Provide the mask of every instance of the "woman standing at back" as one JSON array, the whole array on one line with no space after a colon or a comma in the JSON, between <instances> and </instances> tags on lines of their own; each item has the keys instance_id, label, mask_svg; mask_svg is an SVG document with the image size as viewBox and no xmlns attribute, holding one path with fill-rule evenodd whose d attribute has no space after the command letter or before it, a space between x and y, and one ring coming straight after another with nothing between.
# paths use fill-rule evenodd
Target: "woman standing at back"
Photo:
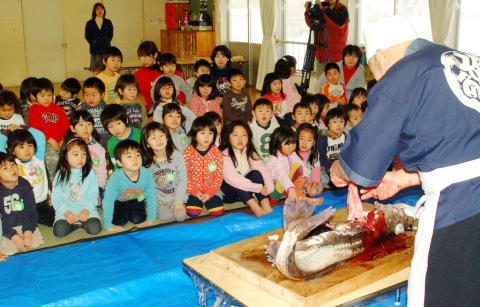
<instances>
[{"instance_id":1,"label":"woman standing at back","mask_svg":"<svg viewBox=\"0 0 480 307\"><path fill-rule=\"evenodd\" d=\"M92 19L86 23L85 34L86 39L90 45L91 60L90 65L90 71L92 71L94 76L98 75L103 69L102 55L105 49L106 48L111 46L111 41L113 37L113 25L111 21L105 18L106 12L104 5L101 3L96 3L93 8Z\"/></svg>"}]
</instances>

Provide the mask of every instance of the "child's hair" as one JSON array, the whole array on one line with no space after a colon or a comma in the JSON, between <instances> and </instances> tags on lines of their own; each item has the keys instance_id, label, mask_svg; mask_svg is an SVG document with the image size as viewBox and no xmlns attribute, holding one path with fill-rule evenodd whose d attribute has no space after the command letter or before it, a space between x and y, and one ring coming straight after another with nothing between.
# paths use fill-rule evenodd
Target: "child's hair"
<instances>
[{"instance_id":1,"label":"child's hair","mask_svg":"<svg viewBox=\"0 0 480 307\"><path fill-rule=\"evenodd\" d=\"M164 120L164 119L167 114L176 112L176 113L180 114L181 118L181 125L180 125L185 132L186 133L187 132L185 128L184 123L186 121L186 117L183 115L181 107L175 103L167 103L167 104L163 106L162 119L163 122Z\"/></svg>"},{"instance_id":2,"label":"child's hair","mask_svg":"<svg viewBox=\"0 0 480 307\"><path fill-rule=\"evenodd\" d=\"M274 81L279 80L281 83L282 81L282 80L278 74L274 73L269 73L265 76L261 94L261 96L263 96L267 94L272 94L271 87L271 85ZM285 96L283 92L283 85L280 91L282 98L286 97Z\"/></svg>"},{"instance_id":3,"label":"child's hair","mask_svg":"<svg viewBox=\"0 0 480 307\"><path fill-rule=\"evenodd\" d=\"M89 112L85 110L78 110L74 111L70 118L70 125L74 127L74 129L79 122L81 118L83 121L92 123L93 128L95 125L95 120L90 112ZM95 141L100 142L101 139L97 129L94 128L92 132L92 137ZM65 135L65 139L71 138L75 137L73 133L70 129L68 129Z\"/></svg>"},{"instance_id":4,"label":"child's hair","mask_svg":"<svg viewBox=\"0 0 480 307\"><path fill-rule=\"evenodd\" d=\"M360 61L362 57L362 52L360 48L358 46L354 45L348 45L343 49L342 56L342 61L345 62L345 57L347 56L354 55L358 57L358 61L355 67L357 67L360 65Z\"/></svg>"},{"instance_id":5,"label":"child's hair","mask_svg":"<svg viewBox=\"0 0 480 307\"><path fill-rule=\"evenodd\" d=\"M122 105L116 104L109 104L102 112L100 118L102 124L107 131L108 131L108 125L112 122L119 120L123 122L127 127L128 125L128 117L127 113L125 109Z\"/></svg>"},{"instance_id":6,"label":"child's hair","mask_svg":"<svg viewBox=\"0 0 480 307\"><path fill-rule=\"evenodd\" d=\"M194 65L194 72L198 72L199 68L204 66L209 68L209 70L211 66L210 64L207 60L203 59L199 59L201 60L197 60Z\"/></svg>"},{"instance_id":7,"label":"child's hair","mask_svg":"<svg viewBox=\"0 0 480 307\"><path fill-rule=\"evenodd\" d=\"M370 91L377 82L377 80L375 79L373 79L367 82L367 93L371 92Z\"/></svg>"},{"instance_id":8,"label":"child's hair","mask_svg":"<svg viewBox=\"0 0 480 307\"><path fill-rule=\"evenodd\" d=\"M196 93L200 96L200 93L199 88L205 86L212 88L212 90L207 100L211 100L215 99L216 95L216 82L213 76L207 74L203 74L198 77L198 78L195 83L195 84L194 88Z\"/></svg>"},{"instance_id":9,"label":"child's hair","mask_svg":"<svg viewBox=\"0 0 480 307\"><path fill-rule=\"evenodd\" d=\"M236 76L241 76L245 78L243 72L241 70L234 68L228 72L226 79L229 82L231 82L231 79Z\"/></svg>"},{"instance_id":10,"label":"child's hair","mask_svg":"<svg viewBox=\"0 0 480 307\"><path fill-rule=\"evenodd\" d=\"M120 57L122 63L123 61L123 56L121 52L117 47L113 46L105 48L105 49L102 56L104 61L107 62L108 58L111 57Z\"/></svg>"},{"instance_id":11,"label":"child's hair","mask_svg":"<svg viewBox=\"0 0 480 307\"><path fill-rule=\"evenodd\" d=\"M160 66L169 65L167 64L172 64L177 65L177 58L171 53L165 53L160 56Z\"/></svg>"},{"instance_id":12,"label":"child's hair","mask_svg":"<svg viewBox=\"0 0 480 307\"><path fill-rule=\"evenodd\" d=\"M349 104L347 104L343 109L344 113L344 117L347 122L349 119L349 112L356 110L361 110L361 109L358 105L351 103Z\"/></svg>"},{"instance_id":13,"label":"child's hair","mask_svg":"<svg viewBox=\"0 0 480 307\"><path fill-rule=\"evenodd\" d=\"M215 58L216 56L219 52L228 58L228 60L226 66L226 67L230 67L231 65L231 60L232 56L231 52L228 47L227 47L224 45L219 45L214 48L210 57L213 63L213 67L217 67L216 63L215 62Z\"/></svg>"},{"instance_id":14,"label":"child's hair","mask_svg":"<svg viewBox=\"0 0 480 307\"><path fill-rule=\"evenodd\" d=\"M318 102L319 108L319 112L317 113L321 114L326 104L330 104L330 101L328 97L322 94L316 94L314 95Z\"/></svg>"},{"instance_id":15,"label":"child's hair","mask_svg":"<svg viewBox=\"0 0 480 307\"><path fill-rule=\"evenodd\" d=\"M327 74L329 70L334 69L338 71L340 74L340 69L337 63L333 62L329 62L331 63L327 63L325 67L325 74Z\"/></svg>"},{"instance_id":16,"label":"child's hair","mask_svg":"<svg viewBox=\"0 0 480 307\"><path fill-rule=\"evenodd\" d=\"M123 95L119 93L118 89L120 89L123 91L127 86L136 85L134 86L138 89L139 87L137 79L133 74L124 74L119 77L115 86L115 91L121 99L123 99Z\"/></svg>"},{"instance_id":17,"label":"child's hair","mask_svg":"<svg viewBox=\"0 0 480 307\"><path fill-rule=\"evenodd\" d=\"M29 77L22 81L20 88L20 102L24 102L29 101L30 97L31 90L33 86L33 85L37 80L37 78L33 77Z\"/></svg>"},{"instance_id":18,"label":"child's hair","mask_svg":"<svg viewBox=\"0 0 480 307\"><path fill-rule=\"evenodd\" d=\"M69 140L65 139L62 145L60 150L58 163L56 169L55 174L59 173L59 175L56 184L62 184L67 183L70 178L71 173L71 169L67 159L68 151L77 146L84 150L87 156L85 165L82 168L82 183L87 177L92 169L92 162L89 149L86 143L83 139L76 137L69 139Z\"/></svg>"},{"instance_id":19,"label":"child's hair","mask_svg":"<svg viewBox=\"0 0 480 307\"><path fill-rule=\"evenodd\" d=\"M273 112L273 105L271 101L265 98L258 98L253 105L253 111L257 110L255 109L261 106L265 106L269 107Z\"/></svg>"},{"instance_id":20,"label":"child's hair","mask_svg":"<svg viewBox=\"0 0 480 307\"><path fill-rule=\"evenodd\" d=\"M328 111L327 115L326 113L325 122L326 126L328 126L331 119L338 118L343 118L345 121L346 123L346 117L345 119L344 113L342 109L337 107L338 108L334 108Z\"/></svg>"},{"instance_id":21,"label":"child's hair","mask_svg":"<svg viewBox=\"0 0 480 307\"><path fill-rule=\"evenodd\" d=\"M286 142L286 146L287 145L294 143L296 144L297 139L297 135L296 134L293 130L292 128L285 126L281 126L277 128L276 128L272 134L271 135L269 145L269 151L270 155L277 157L277 153L280 149L281 151L281 146L283 142Z\"/></svg>"},{"instance_id":22,"label":"child's hair","mask_svg":"<svg viewBox=\"0 0 480 307\"><path fill-rule=\"evenodd\" d=\"M353 89L349 99L348 104L352 104L355 97L359 96L360 95L367 97L368 95L368 93L366 89L362 87L358 87L354 89Z\"/></svg>"},{"instance_id":23,"label":"child's hair","mask_svg":"<svg viewBox=\"0 0 480 307\"><path fill-rule=\"evenodd\" d=\"M0 83L0 91L1 93L4 89L3 85Z\"/></svg>"},{"instance_id":24,"label":"child's hair","mask_svg":"<svg viewBox=\"0 0 480 307\"><path fill-rule=\"evenodd\" d=\"M154 101L158 101L162 99L161 98L160 89L165 86L172 86L174 90L173 91L172 100L175 99L176 99L176 94L175 85L172 79L168 77L162 76L157 81L154 88Z\"/></svg>"},{"instance_id":25,"label":"child's hair","mask_svg":"<svg viewBox=\"0 0 480 307\"><path fill-rule=\"evenodd\" d=\"M96 3L93 8L92 15L92 19L95 19L96 17L96 10L99 6L103 8L104 12L103 17L104 19L106 15L106 10L103 4L101 3Z\"/></svg>"},{"instance_id":26,"label":"child's hair","mask_svg":"<svg viewBox=\"0 0 480 307\"><path fill-rule=\"evenodd\" d=\"M291 75L291 69L292 67L296 69L296 65L297 63L296 59L292 56L288 55L284 56L276 62L274 72L276 74L281 78L284 79L288 79Z\"/></svg>"},{"instance_id":27,"label":"child's hair","mask_svg":"<svg viewBox=\"0 0 480 307\"><path fill-rule=\"evenodd\" d=\"M237 163L234 151L229 139L230 134L234 131L235 126L240 126L244 128L247 132L248 139L246 146L246 154L248 159L259 160L259 156L252 141L253 137L252 131L248 124L243 120L234 120L234 121L227 123L224 127L222 131L221 138L221 142L219 146L219 150L223 152L226 149L228 149L228 153L235 167L237 166ZM247 162L250 164L250 161Z\"/></svg>"},{"instance_id":28,"label":"child's hair","mask_svg":"<svg viewBox=\"0 0 480 307\"><path fill-rule=\"evenodd\" d=\"M130 139L121 142L115 147L113 155L114 155L115 160L122 162L121 161L121 157L124 153L128 152L129 149L133 149L141 153L141 149L140 144L136 141Z\"/></svg>"},{"instance_id":29,"label":"child's hair","mask_svg":"<svg viewBox=\"0 0 480 307\"><path fill-rule=\"evenodd\" d=\"M6 146L7 150L10 154L14 154L14 151L17 146L22 145L25 143L29 144L33 144L34 148L34 155L37 151L37 147L38 148L36 141L34 137L28 130L21 129L17 129L10 133L10 134L8 138Z\"/></svg>"},{"instance_id":30,"label":"child's hair","mask_svg":"<svg viewBox=\"0 0 480 307\"><path fill-rule=\"evenodd\" d=\"M11 162L16 163L15 157L14 155L2 152L0 152L0 166L7 162Z\"/></svg>"},{"instance_id":31,"label":"child's hair","mask_svg":"<svg viewBox=\"0 0 480 307\"><path fill-rule=\"evenodd\" d=\"M307 109L311 112L310 104L307 102L302 98L302 101L294 105L293 111L293 115L295 115L296 110L299 109Z\"/></svg>"},{"instance_id":32,"label":"child's hair","mask_svg":"<svg viewBox=\"0 0 480 307\"><path fill-rule=\"evenodd\" d=\"M216 123L218 122L223 124L223 122L222 118L218 113L213 111L208 111L210 112L206 112L203 116L204 116L211 119L214 123Z\"/></svg>"},{"instance_id":33,"label":"child's hair","mask_svg":"<svg viewBox=\"0 0 480 307\"><path fill-rule=\"evenodd\" d=\"M217 134L217 132L214 121L213 120L209 118L204 116L200 116L195 119L192 124L191 130L189 131L187 135L191 138L191 142L194 147L196 147L198 143L196 139L197 134L201 131L205 131L207 127L214 134L213 141L214 142L216 138Z\"/></svg>"},{"instance_id":34,"label":"child's hair","mask_svg":"<svg viewBox=\"0 0 480 307\"><path fill-rule=\"evenodd\" d=\"M61 85L61 89L66 90L64 91L70 92L72 96L77 95L80 91L82 87L81 86L78 80L74 78L67 78Z\"/></svg>"},{"instance_id":35,"label":"child's hair","mask_svg":"<svg viewBox=\"0 0 480 307\"><path fill-rule=\"evenodd\" d=\"M45 78L39 78L33 84L31 89L31 93L35 98L39 92L40 93L43 89L44 90L48 92L51 91L53 95L54 91L54 87L53 84L49 79Z\"/></svg>"},{"instance_id":36,"label":"child's hair","mask_svg":"<svg viewBox=\"0 0 480 307\"><path fill-rule=\"evenodd\" d=\"M90 77L84 81L83 87L83 91L85 94L85 88L92 88L97 89L101 96L104 93L106 89L103 81L96 77Z\"/></svg>"},{"instance_id":37,"label":"child's hair","mask_svg":"<svg viewBox=\"0 0 480 307\"><path fill-rule=\"evenodd\" d=\"M154 57L156 53L158 58L159 53L158 48L154 42L152 41L143 41L139 46L137 50L137 53L138 57L145 56L149 56Z\"/></svg>"},{"instance_id":38,"label":"child's hair","mask_svg":"<svg viewBox=\"0 0 480 307\"><path fill-rule=\"evenodd\" d=\"M312 108L310 107L314 104L318 107L318 111L315 116L316 117L311 120L314 122L319 122L320 118L320 115L324 107L320 108L320 103L316 96L314 95L307 95L301 98L301 102L307 103L309 106L311 110Z\"/></svg>"},{"instance_id":39,"label":"child's hair","mask_svg":"<svg viewBox=\"0 0 480 307\"><path fill-rule=\"evenodd\" d=\"M315 142L311 149L310 148L310 153L308 158L307 160L310 165L314 165L314 163L320 160L320 153L318 147L315 143L316 143L319 137L319 130L311 124L309 123L302 123L304 124L300 124L296 130L297 136L297 143L296 152L299 156L300 151L300 147L298 143L299 141L300 133L303 131L308 131L312 133L313 134L313 138Z\"/></svg>"},{"instance_id":40,"label":"child's hair","mask_svg":"<svg viewBox=\"0 0 480 307\"><path fill-rule=\"evenodd\" d=\"M18 105L18 99L15 93L11 91L6 90L0 92L0 107L2 107L6 105L13 106L16 112Z\"/></svg>"},{"instance_id":41,"label":"child's hair","mask_svg":"<svg viewBox=\"0 0 480 307\"><path fill-rule=\"evenodd\" d=\"M157 122L151 122L145 126L142 130L141 139L141 145L143 161L143 165L148 168L154 161L155 155L151 147L147 146L148 144L148 139L152 133L158 130L162 132L166 135L167 140L166 151L167 161L170 163L172 159L172 156L176 148L173 142L170 132L166 126Z\"/></svg>"}]
</instances>

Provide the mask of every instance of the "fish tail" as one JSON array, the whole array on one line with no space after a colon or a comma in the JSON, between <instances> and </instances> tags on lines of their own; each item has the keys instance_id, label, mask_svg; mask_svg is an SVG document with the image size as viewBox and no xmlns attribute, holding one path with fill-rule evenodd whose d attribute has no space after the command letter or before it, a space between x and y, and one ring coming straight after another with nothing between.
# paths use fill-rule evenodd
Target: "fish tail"
<instances>
[{"instance_id":1,"label":"fish tail","mask_svg":"<svg viewBox=\"0 0 480 307\"><path fill-rule=\"evenodd\" d=\"M273 263L274 265L275 263L275 258L277 254L279 247L280 249L281 242L275 241L270 241L269 245L265 245L266 253L268 256L268 261Z\"/></svg>"},{"instance_id":2,"label":"fish tail","mask_svg":"<svg viewBox=\"0 0 480 307\"><path fill-rule=\"evenodd\" d=\"M292 200L286 200L285 202L283 216L284 214L284 229L286 230L291 223L296 220L301 219L307 219L311 217L316 206L318 201L316 198L308 209L308 205L306 199L302 198L299 198L296 203Z\"/></svg>"}]
</instances>

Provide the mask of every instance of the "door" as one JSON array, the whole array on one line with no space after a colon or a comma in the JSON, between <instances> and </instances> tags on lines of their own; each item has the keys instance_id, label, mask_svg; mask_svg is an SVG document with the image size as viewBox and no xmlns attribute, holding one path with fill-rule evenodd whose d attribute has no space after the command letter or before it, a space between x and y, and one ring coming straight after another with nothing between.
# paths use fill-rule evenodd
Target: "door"
<instances>
[{"instance_id":1,"label":"door","mask_svg":"<svg viewBox=\"0 0 480 307\"><path fill-rule=\"evenodd\" d=\"M66 77L65 70L65 57L63 35L62 4L60 0L22 0L23 19L27 73L28 77L46 77L55 83L64 81Z\"/></svg>"},{"instance_id":2,"label":"door","mask_svg":"<svg viewBox=\"0 0 480 307\"><path fill-rule=\"evenodd\" d=\"M80 80L84 80L92 76L92 73L84 68L90 66L90 58L89 45L85 38L85 30L86 22L91 19L91 16L94 4L98 2L98 0L84 0L80 1L76 0L62 0L63 14L63 32L65 47L65 55L66 75L68 78L72 77ZM107 18L110 13L107 8Z\"/></svg>"}]
</instances>

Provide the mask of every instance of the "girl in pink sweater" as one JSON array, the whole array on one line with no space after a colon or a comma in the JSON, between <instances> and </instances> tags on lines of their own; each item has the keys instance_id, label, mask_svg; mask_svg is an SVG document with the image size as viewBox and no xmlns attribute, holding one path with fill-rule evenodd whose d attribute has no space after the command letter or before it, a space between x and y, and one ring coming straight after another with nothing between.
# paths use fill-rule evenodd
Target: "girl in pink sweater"
<instances>
[{"instance_id":1,"label":"girl in pink sweater","mask_svg":"<svg viewBox=\"0 0 480 307\"><path fill-rule=\"evenodd\" d=\"M224 203L232 203L240 200L250 207L257 217L273 212L268 195L273 191L274 187L272 178L256 151L252 139L252 132L248 124L242 120L236 120L229 123L223 128L220 147L223 157L223 174L224 180L221 188L224 195ZM253 197L254 193L258 200Z\"/></svg>"},{"instance_id":2,"label":"girl in pink sweater","mask_svg":"<svg viewBox=\"0 0 480 307\"><path fill-rule=\"evenodd\" d=\"M296 86L292 78L296 70L296 59L292 56L287 55L278 60L275 66L275 73L282 79L282 83L283 93L286 97L285 102L287 106L287 112L293 112L294 105L301 101L301 97L297 90Z\"/></svg>"},{"instance_id":3,"label":"girl in pink sweater","mask_svg":"<svg viewBox=\"0 0 480 307\"><path fill-rule=\"evenodd\" d=\"M323 190L323 186L321 183L321 178L320 155L316 141L319 137L319 130L310 123L304 123L299 126L296 131L298 139L298 142L296 152L304 162L310 173L310 182L305 185L305 191L312 197L320 194Z\"/></svg>"},{"instance_id":4,"label":"girl in pink sweater","mask_svg":"<svg viewBox=\"0 0 480 307\"><path fill-rule=\"evenodd\" d=\"M269 146L269 150L270 156L265 165L270 172L274 180L274 190L270 195L271 199L278 200L285 194L291 200L297 200L297 197L305 197L303 190L305 186L309 183L310 179L309 171L302 160L295 151L297 140L297 135L290 127L280 126L271 134Z\"/></svg>"}]
</instances>

